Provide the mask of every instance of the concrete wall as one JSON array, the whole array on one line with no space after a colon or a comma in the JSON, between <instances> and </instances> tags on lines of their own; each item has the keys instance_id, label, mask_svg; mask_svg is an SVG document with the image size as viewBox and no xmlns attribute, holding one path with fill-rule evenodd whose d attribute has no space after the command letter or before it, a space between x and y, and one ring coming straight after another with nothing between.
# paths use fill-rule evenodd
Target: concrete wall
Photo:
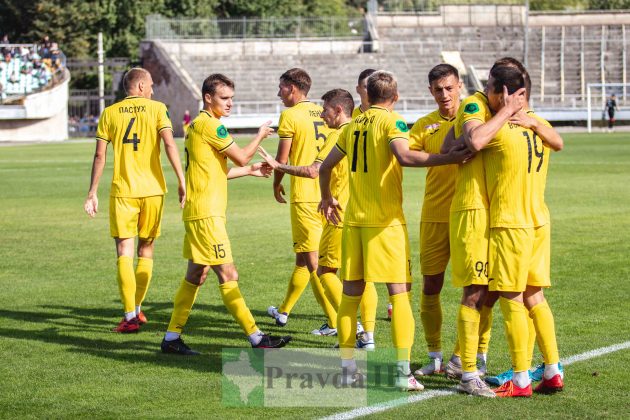
<instances>
[{"instance_id":1,"label":"concrete wall","mask_svg":"<svg viewBox=\"0 0 630 420\"><path fill-rule=\"evenodd\" d=\"M193 81L186 70L182 67L177 56L168 52L160 41L146 41L141 43L140 52L143 67L151 73L154 83L153 88L154 92L153 99L165 103L168 107L173 125L175 137L183 137L182 121L185 110L189 110L193 120L201 108L201 89Z\"/></svg>"},{"instance_id":2,"label":"concrete wall","mask_svg":"<svg viewBox=\"0 0 630 420\"><path fill-rule=\"evenodd\" d=\"M449 5L440 7L439 12L412 14L383 14L377 16L377 27L415 27L460 26L521 26L525 24L526 11L525 6L511 5ZM630 24L630 13L613 11L609 12L589 11L578 13L548 12L529 12L528 26L563 26L586 25L611 25Z\"/></svg>"},{"instance_id":3,"label":"concrete wall","mask_svg":"<svg viewBox=\"0 0 630 420\"><path fill-rule=\"evenodd\" d=\"M66 70L63 82L51 89L26 96L19 105L0 106L0 141L59 141L68 139L68 115L67 111L70 75Z\"/></svg>"}]
</instances>

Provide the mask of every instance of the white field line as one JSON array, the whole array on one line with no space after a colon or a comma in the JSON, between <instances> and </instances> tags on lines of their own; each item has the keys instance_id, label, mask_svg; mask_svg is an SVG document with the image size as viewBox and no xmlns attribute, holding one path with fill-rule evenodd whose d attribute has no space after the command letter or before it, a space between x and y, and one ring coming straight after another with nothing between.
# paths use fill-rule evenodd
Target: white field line
<instances>
[{"instance_id":1,"label":"white field line","mask_svg":"<svg viewBox=\"0 0 630 420\"><path fill-rule=\"evenodd\" d=\"M321 420L349 420L385 411L405 405L419 402L434 398L457 394L452 390L434 390L432 391L424 392L407 397L382 403L376 404L372 406L363 407L344 412L337 413L327 417L322 418ZM592 350L562 359L561 363L565 366L578 362L598 357L621 350L630 348L630 341Z\"/></svg>"}]
</instances>

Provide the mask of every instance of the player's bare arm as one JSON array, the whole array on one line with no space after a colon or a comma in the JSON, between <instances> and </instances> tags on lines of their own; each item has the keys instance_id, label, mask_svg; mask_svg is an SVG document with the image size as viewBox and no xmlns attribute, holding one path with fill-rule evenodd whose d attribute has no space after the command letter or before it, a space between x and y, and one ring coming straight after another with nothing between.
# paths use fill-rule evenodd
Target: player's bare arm
<instances>
[{"instance_id":1,"label":"player's bare arm","mask_svg":"<svg viewBox=\"0 0 630 420\"><path fill-rule=\"evenodd\" d=\"M98 202L97 193L99 182L105 166L106 160L106 150L108 143L102 140L98 140L97 139L91 174L91 179L90 186L87 197L84 204L84 209L90 217L95 217L98 210Z\"/></svg>"},{"instance_id":2,"label":"player's bare arm","mask_svg":"<svg viewBox=\"0 0 630 420\"><path fill-rule=\"evenodd\" d=\"M254 155L262 141L275 131L270 127L271 121L267 121L260 127L256 136L251 142L241 149L236 143L235 143L226 150L224 152L232 162L241 167L247 165Z\"/></svg>"},{"instance_id":3,"label":"player's bare arm","mask_svg":"<svg viewBox=\"0 0 630 420\"><path fill-rule=\"evenodd\" d=\"M508 119L510 123L516 124L525 128L533 130L543 142L547 146L556 151L561 151L563 148L563 139L554 128L546 125L537 119L529 115L524 111L520 111Z\"/></svg>"},{"instance_id":4,"label":"player's bare arm","mask_svg":"<svg viewBox=\"0 0 630 420\"><path fill-rule=\"evenodd\" d=\"M501 108L491 119L484 123L477 120L472 120L465 123L463 127L464 136L464 140L467 145L472 151L477 152L484 148L510 118L524 107L526 101L525 94L525 88L519 89L512 94L508 94L507 88L503 86L503 99Z\"/></svg>"},{"instance_id":5,"label":"player's bare arm","mask_svg":"<svg viewBox=\"0 0 630 420\"><path fill-rule=\"evenodd\" d=\"M291 175L301 177L315 179L319 174L319 170L321 162L316 161L308 166L292 166L278 163L264 148L260 147L258 149L258 153L265 161L269 165L275 170Z\"/></svg>"},{"instance_id":6,"label":"player's bare arm","mask_svg":"<svg viewBox=\"0 0 630 420\"><path fill-rule=\"evenodd\" d=\"M436 166L456 163L460 163L471 157L472 154L465 145L462 144L453 146L446 154L432 154L422 151L410 150L409 145L407 140L403 138L397 138L390 141L390 148L401 166L416 167L421 167Z\"/></svg>"},{"instance_id":7,"label":"player's bare arm","mask_svg":"<svg viewBox=\"0 0 630 420\"><path fill-rule=\"evenodd\" d=\"M341 218L339 212L342 208L336 199L332 195L330 188L330 182L332 169L346 156L336 148L333 148L319 168L319 180L322 199L318 206L318 210L325 216L326 220L336 225L341 222Z\"/></svg>"},{"instance_id":8,"label":"player's bare arm","mask_svg":"<svg viewBox=\"0 0 630 420\"><path fill-rule=\"evenodd\" d=\"M444 153L442 154L448 153L449 150L458 143L458 139L455 138L454 129L454 127L451 127L448 132L444 139L444 140L441 146L440 153Z\"/></svg>"},{"instance_id":9,"label":"player's bare arm","mask_svg":"<svg viewBox=\"0 0 630 420\"><path fill-rule=\"evenodd\" d=\"M186 197L185 177L181 165L178 149L174 140L172 131L167 129L160 132L160 135L164 143L166 155L178 179L178 195L180 207L184 208Z\"/></svg>"},{"instance_id":10,"label":"player's bare arm","mask_svg":"<svg viewBox=\"0 0 630 420\"><path fill-rule=\"evenodd\" d=\"M248 176L260 177L269 178L273 171L272 167L265 162L259 162L248 166L240 167L234 167L230 168L227 175L227 179L233 179L241 177Z\"/></svg>"},{"instance_id":11,"label":"player's bare arm","mask_svg":"<svg viewBox=\"0 0 630 420\"><path fill-rule=\"evenodd\" d=\"M285 191L283 186L281 183L284 173L278 170L275 170L274 173L273 190L276 201L280 203L287 203L283 196L285 195ZM291 148L292 140L288 139L282 139L279 141L277 154L275 160L280 164L286 164L288 160L289 153Z\"/></svg>"}]
</instances>

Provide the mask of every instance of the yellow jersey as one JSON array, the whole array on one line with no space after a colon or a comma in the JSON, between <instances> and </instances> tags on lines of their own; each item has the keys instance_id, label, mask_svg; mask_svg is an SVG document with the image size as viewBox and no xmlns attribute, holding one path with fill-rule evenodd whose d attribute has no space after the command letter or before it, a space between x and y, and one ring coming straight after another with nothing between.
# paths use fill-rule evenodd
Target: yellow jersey
<instances>
[{"instance_id":1,"label":"yellow jersey","mask_svg":"<svg viewBox=\"0 0 630 420\"><path fill-rule=\"evenodd\" d=\"M442 165L427 168L425 188L421 217L422 222L448 222L451 202L455 189L458 169L457 165ZM455 122L455 117L451 118L443 117L437 110L416 121L410 132L410 149L423 151L434 154L439 154L446 135Z\"/></svg>"},{"instance_id":2,"label":"yellow jersey","mask_svg":"<svg viewBox=\"0 0 630 420\"><path fill-rule=\"evenodd\" d=\"M333 169L331 173L330 187L332 196L336 198L343 209L340 211L341 221L343 221L343 213L347 205L349 196L348 177L348 168L347 159L344 157ZM337 129L330 133L324 147L319 153L316 159L317 162L323 162L337 142L340 136L349 125L349 122L343 124Z\"/></svg>"},{"instance_id":3,"label":"yellow jersey","mask_svg":"<svg viewBox=\"0 0 630 420\"><path fill-rule=\"evenodd\" d=\"M550 148L543 144L541 140L534 134L531 138L533 148L533 161L532 165L535 165L535 171L532 169L531 173L534 178L532 186L534 195L533 200L533 222L535 227L542 226L550 222L550 216L548 208L545 201L545 192L546 182L551 153ZM551 127L550 123L530 110L526 113L536 119L546 126Z\"/></svg>"},{"instance_id":4,"label":"yellow jersey","mask_svg":"<svg viewBox=\"0 0 630 420\"><path fill-rule=\"evenodd\" d=\"M409 141L408 125L399 114L381 107L373 106L353 120L340 136L336 146L346 156L349 167L349 199L345 214L344 225L370 227L384 227L406 224L402 207L402 168L390 148L390 142L394 139L404 139L396 141Z\"/></svg>"},{"instance_id":5,"label":"yellow jersey","mask_svg":"<svg viewBox=\"0 0 630 420\"><path fill-rule=\"evenodd\" d=\"M223 124L207 111L203 110L192 122L187 131L185 141L185 162L187 195L183 215L184 221L213 217L225 217L227 202L227 157L222 153L235 143Z\"/></svg>"},{"instance_id":6,"label":"yellow jersey","mask_svg":"<svg viewBox=\"0 0 630 420\"><path fill-rule=\"evenodd\" d=\"M313 163L319 152L323 148L330 130L320 116L322 107L309 101L302 101L281 113L278 129L280 140L288 140L292 141L289 157L289 163L293 166L307 166ZM290 187L290 203L305 202L319 202L321 198L319 181L315 179L291 176Z\"/></svg>"},{"instance_id":7,"label":"yellow jersey","mask_svg":"<svg viewBox=\"0 0 630 420\"><path fill-rule=\"evenodd\" d=\"M458 174L450 210L452 212L467 210L488 208L488 197L486 189L485 176L483 164L483 159L479 154L469 161L458 166ZM454 126L454 133L456 138L463 134L463 125L469 121L476 120L484 123L492 117L488 104L486 95L481 92L476 92L475 94L463 100L458 110Z\"/></svg>"},{"instance_id":8,"label":"yellow jersey","mask_svg":"<svg viewBox=\"0 0 630 420\"><path fill-rule=\"evenodd\" d=\"M114 167L110 195L114 197L128 197L132 198L145 197L165 194L167 190L161 163L160 132L167 129L172 130L172 126L166 106L162 103L141 97L129 96L105 109L99 120L96 135L97 140L104 141L112 144L114 155Z\"/></svg>"},{"instance_id":9,"label":"yellow jersey","mask_svg":"<svg viewBox=\"0 0 630 420\"><path fill-rule=\"evenodd\" d=\"M361 105L357 106L353 109L353 111L351 117L353 119L360 115L364 112L361 108Z\"/></svg>"}]
</instances>

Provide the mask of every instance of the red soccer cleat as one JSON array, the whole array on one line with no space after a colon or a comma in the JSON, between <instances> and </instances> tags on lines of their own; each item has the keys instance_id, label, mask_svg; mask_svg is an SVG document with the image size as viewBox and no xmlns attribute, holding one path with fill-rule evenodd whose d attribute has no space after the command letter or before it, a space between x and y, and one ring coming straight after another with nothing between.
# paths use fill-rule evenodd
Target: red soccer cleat
<instances>
[{"instance_id":1,"label":"red soccer cleat","mask_svg":"<svg viewBox=\"0 0 630 420\"><path fill-rule=\"evenodd\" d=\"M141 310L138 315L137 313L136 319L137 318L139 324L142 325L146 324L147 323L147 319L145 315Z\"/></svg>"},{"instance_id":2,"label":"red soccer cleat","mask_svg":"<svg viewBox=\"0 0 630 420\"><path fill-rule=\"evenodd\" d=\"M123 318L117 327L113 329L114 332L123 333L136 333L138 332L140 327L139 326L138 318L136 317L128 321Z\"/></svg>"},{"instance_id":3,"label":"red soccer cleat","mask_svg":"<svg viewBox=\"0 0 630 420\"><path fill-rule=\"evenodd\" d=\"M534 389L534 392L539 393L546 394L550 394L564 390L563 389L563 380L560 374L555 374L552 378L548 379L543 378L539 385Z\"/></svg>"},{"instance_id":4,"label":"red soccer cleat","mask_svg":"<svg viewBox=\"0 0 630 420\"><path fill-rule=\"evenodd\" d=\"M497 397L532 397L532 390L531 383L526 387L522 388L515 385L512 380L505 383L500 387L494 390Z\"/></svg>"}]
</instances>

